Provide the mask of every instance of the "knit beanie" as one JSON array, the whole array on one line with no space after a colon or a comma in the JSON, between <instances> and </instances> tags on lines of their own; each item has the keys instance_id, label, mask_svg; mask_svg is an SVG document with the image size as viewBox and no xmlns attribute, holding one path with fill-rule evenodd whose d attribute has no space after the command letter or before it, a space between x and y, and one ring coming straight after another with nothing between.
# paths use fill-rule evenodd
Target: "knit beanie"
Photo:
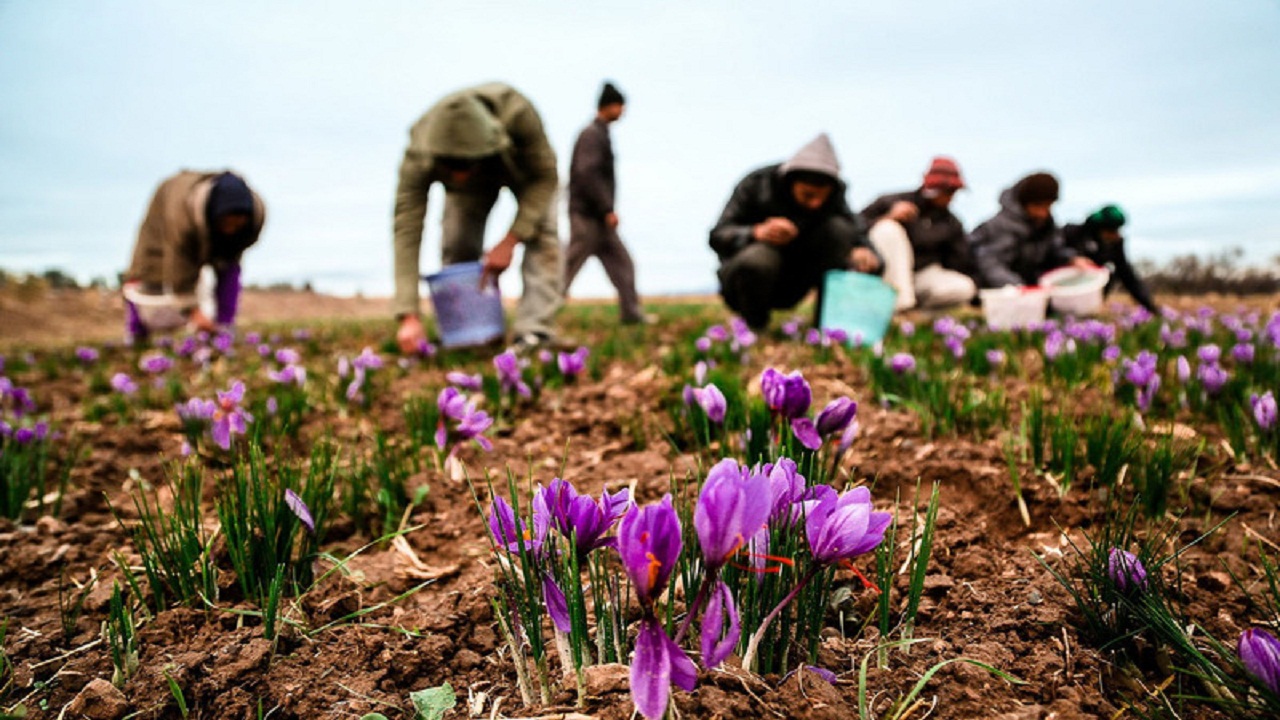
<instances>
[{"instance_id":1,"label":"knit beanie","mask_svg":"<svg viewBox=\"0 0 1280 720\"><path fill-rule=\"evenodd\" d=\"M206 212L209 219L213 220L231 214L243 214L252 216L254 209L254 204L252 192L242 178L230 172L224 172L214 178L206 206Z\"/></svg>"},{"instance_id":2,"label":"knit beanie","mask_svg":"<svg viewBox=\"0 0 1280 720\"><path fill-rule=\"evenodd\" d=\"M961 176L958 166L954 160L945 156L938 156L933 159L923 179L923 188L931 190L958 190L964 188L965 184Z\"/></svg>"},{"instance_id":3,"label":"knit beanie","mask_svg":"<svg viewBox=\"0 0 1280 720\"><path fill-rule=\"evenodd\" d=\"M1056 202L1059 197L1059 184L1057 179L1049 173L1041 172L1026 176L1017 183L1014 189L1014 195L1020 205L1026 205L1035 203Z\"/></svg>"},{"instance_id":4,"label":"knit beanie","mask_svg":"<svg viewBox=\"0 0 1280 720\"><path fill-rule=\"evenodd\" d=\"M1118 230L1125 225L1127 219L1125 214L1121 208L1114 204L1110 204L1101 208L1088 216L1087 223L1101 229L1110 230Z\"/></svg>"},{"instance_id":5,"label":"knit beanie","mask_svg":"<svg viewBox=\"0 0 1280 720\"><path fill-rule=\"evenodd\" d=\"M602 108L608 105L615 104L625 104L625 99L622 93L610 82L605 82L601 91L598 103L598 108Z\"/></svg>"},{"instance_id":6,"label":"knit beanie","mask_svg":"<svg viewBox=\"0 0 1280 720\"><path fill-rule=\"evenodd\" d=\"M783 175L795 172L804 171L830 177L834 180L839 180L840 166L833 147L829 138L826 133L821 133L803 147L793 156L780 166L780 171Z\"/></svg>"}]
</instances>

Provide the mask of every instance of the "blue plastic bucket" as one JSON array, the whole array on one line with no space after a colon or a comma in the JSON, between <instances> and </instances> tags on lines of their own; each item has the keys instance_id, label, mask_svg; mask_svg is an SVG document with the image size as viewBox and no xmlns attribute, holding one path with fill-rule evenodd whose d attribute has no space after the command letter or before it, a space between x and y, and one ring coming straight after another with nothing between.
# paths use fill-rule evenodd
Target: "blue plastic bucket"
<instances>
[{"instance_id":1,"label":"blue plastic bucket","mask_svg":"<svg viewBox=\"0 0 1280 720\"><path fill-rule=\"evenodd\" d=\"M487 344L503 336L505 332L505 319L499 289L495 282L481 289L482 262L470 262L447 266L437 273L423 277L428 284L443 348L450 348Z\"/></svg>"},{"instance_id":2,"label":"blue plastic bucket","mask_svg":"<svg viewBox=\"0 0 1280 720\"><path fill-rule=\"evenodd\" d=\"M862 273L846 271L832 270L825 273L820 321L822 329L838 329L847 333L850 344L870 345L880 341L890 325L895 309L896 291L876 277Z\"/></svg>"}]
</instances>

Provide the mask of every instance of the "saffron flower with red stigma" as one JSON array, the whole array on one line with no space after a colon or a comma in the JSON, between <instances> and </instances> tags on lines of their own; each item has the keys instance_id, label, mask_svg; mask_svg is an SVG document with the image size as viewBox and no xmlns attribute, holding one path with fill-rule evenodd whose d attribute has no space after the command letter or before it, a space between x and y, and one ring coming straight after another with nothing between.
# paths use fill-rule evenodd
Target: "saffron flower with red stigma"
<instances>
[{"instance_id":1,"label":"saffron flower with red stigma","mask_svg":"<svg viewBox=\"0 0 1280 720\"><path fill-rule=\"evenodd\" d=\"M837 563L871 551L880 544L892 517L889 512L874 512L869 491L864 485L838 495L826 494L809 509L806 518L806 533L812 555L818 563L828 565Z\"/></svg>"},{"instance_id":2,"label":"saffron flower with red stigma","mask_svg":"<svg viewBox=\"0 0 1280 720\"><path fill-rule=\"evenodd\" d=\"M557 355L557 365L561 375L567 378L575 378L582 373L585 368L587 358L589 354L589 350L586 346L581 346L571 353L559 352Z\"/></svg>"},{"instance_id":3,"label":"saffron flower with red stigma","mask_svg":"<svg viewBox=\"0 0 1280 720\"><path fill-rule=\"evenodd\" d=\"M691 388L690 393L692 398L702 409L710 421L718 424L723 423L727 409L727 403L723 394L713 382L702 388Z\"/></svg>"},{"instance_id":4,"label":"saffron flower with red stigma","mask_svg":"<svg viewBox=\"0 0 1280 720\"><path fill-rule=\"evenodd\" d=\"M668 493L659 504L631 508L620 522L617 541L619 556L636 592L644 613L640 626L630 673L632 699L639 712L649 720L658 720L666 713L672 683L687 691L692 691L696 684L696 667L683 650L666 635L661 622L654 613L653 604L665 589L682 548L680 521Z\"/></svg>"}]
</instances>

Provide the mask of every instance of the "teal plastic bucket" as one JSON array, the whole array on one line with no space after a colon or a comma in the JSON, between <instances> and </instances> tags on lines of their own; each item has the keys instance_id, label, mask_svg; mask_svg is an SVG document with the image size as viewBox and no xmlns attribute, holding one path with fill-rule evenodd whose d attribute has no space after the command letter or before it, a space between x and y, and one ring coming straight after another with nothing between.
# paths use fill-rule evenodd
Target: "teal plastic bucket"
<instances>
[{"instance_id":1,"label":"teal plastic bucket","mask_svg":"<svg viewBox=\"0 0 1280 720\"><path fill-rule=\"evenodd\" d=\"M452 348L487 344L503 336L505 332L505 321L500 292L495 282L482 288L481 283L483 265L478 261L447 266L438 272L423 278L428 284L443 348Z\"/></svg>"},{"instance_id":2,"label":"teal plastic bucket","mask_svg":"<svg viewBox=\"0 0 1280 720\"><path fill-rule=\"evenodd\" d=\"M891 323L896 303L896 291L875 276L857 272L833 270L825 273L820 321L823 330L838 329L847 333L850 344L870 345L880 341L884 336Z\"/></svg>"}]
</instances>

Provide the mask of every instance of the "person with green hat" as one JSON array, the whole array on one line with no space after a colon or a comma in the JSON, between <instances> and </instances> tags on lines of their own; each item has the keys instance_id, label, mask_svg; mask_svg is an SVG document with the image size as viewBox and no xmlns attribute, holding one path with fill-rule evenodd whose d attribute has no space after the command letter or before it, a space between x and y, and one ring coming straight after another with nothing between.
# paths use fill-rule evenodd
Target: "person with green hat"
<instances>
[{"instance_id":1,"label":"person with green hat","mask_svg":"<svg viewBox=\"0 0 1280 720\"><path fill-rule=\"evenodd\" d=\"M426 339L419 313L420 254L429 190L437 182L445 187L441 248L443 266L483 260L485 281L493 281L512 264L515 247L524 246L522 265L523 291L513 323L516 349L523 350L553 342L552 321L561 304L562 262L555 207L558 179L556 158L536 109L526 97L507 84L493 82L459 90L438 101L413 126L400 168L395 200L393 241L395 294L392 307L398 321L397 342L403 352L414 353ZM483 247L486 222L502 188L511 190L517 205L514 219L504 237L486 252Z\"/></svg>"},{"instance_id":2,"label":"person with green hat","mask_svg":"<svg viewBox=\"0 0 1280 720\"><path fill-rule=\"evenodd\" d=\"M1063 229L1063 236L1068 247L1100 266L1108 267L1111 271L1111 277L1103 293L1110 293L1119 281L1135 301L1152 313L1157 313L1158 309L1145 285L1127 258L1124 245L1124 238L1120 231L1127 221L1127 217L1121 208L1113 204L1108 204L1090 214L1083 223L1066 224Z\"/></svg>"}]
</instances>

